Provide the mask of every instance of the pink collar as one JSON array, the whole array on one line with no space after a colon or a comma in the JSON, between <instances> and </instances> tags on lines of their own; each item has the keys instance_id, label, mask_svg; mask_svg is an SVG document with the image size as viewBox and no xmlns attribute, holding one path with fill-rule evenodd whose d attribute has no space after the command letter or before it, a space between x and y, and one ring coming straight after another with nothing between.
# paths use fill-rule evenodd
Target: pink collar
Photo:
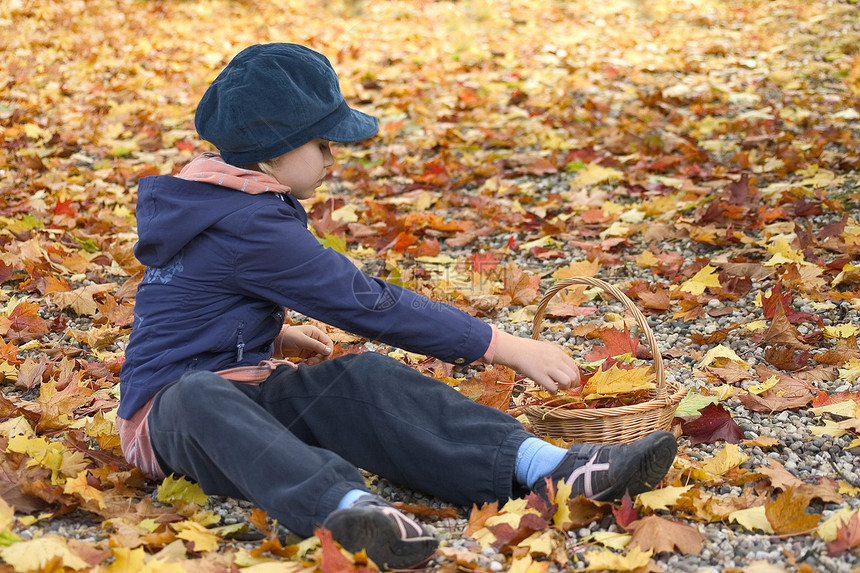
<instances>
[{"instance_id":1,"label":"pink collar","mask_svg":"<svg viewBox=\"0 0 860 573\"><path fill-rule=\"evenodd\" d=\"M194 159L179 172L178 177L186 180L210 183L252 194L259 194L267 192L289 193L290 188L280 183L272 176L258 171L243 169L226 163L218 153L203 153Z\"/></svg>"}]
</instances>

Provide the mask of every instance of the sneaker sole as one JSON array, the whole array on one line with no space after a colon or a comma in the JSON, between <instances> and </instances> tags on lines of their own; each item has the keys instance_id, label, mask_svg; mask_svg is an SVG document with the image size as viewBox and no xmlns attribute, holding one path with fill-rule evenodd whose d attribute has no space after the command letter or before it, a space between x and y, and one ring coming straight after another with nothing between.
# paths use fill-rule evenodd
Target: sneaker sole
<instances>
[{"instance_id":1,"label":"sneaker sole","mask_svg":"<svg viewBox=\"0 0 860 573\"><path fill-rule=\"evenodd\" d=\"M626 480L620 480L607 489L595 495L593 499L600 501L615 501L621 499L626 491L632 497L651 489L661 481L671 467L676 457L678 446L674 435L667 431L659 431L648 435L639 441L641 455L632 458L628 466L621 471L621 475L627 476Z\"/></svg>"},{"instance_id":2,"label":"sneaker sole","mask_svg":"<svg viewBox=\"0 0 860 573\"><path fill-rule=\"evenodd\" d=\"M340 515L333 513L326 521L324 525L332 534L333 539L348 551L354 553L364 550L369 558L373 560L382 570L413 568L425 562L435 553L438 543L435 538L419 538L412 541L399 540L399 532L395 531L390 521L384 516L375 511L366 511Z\"/></svg>"}]
</instances>

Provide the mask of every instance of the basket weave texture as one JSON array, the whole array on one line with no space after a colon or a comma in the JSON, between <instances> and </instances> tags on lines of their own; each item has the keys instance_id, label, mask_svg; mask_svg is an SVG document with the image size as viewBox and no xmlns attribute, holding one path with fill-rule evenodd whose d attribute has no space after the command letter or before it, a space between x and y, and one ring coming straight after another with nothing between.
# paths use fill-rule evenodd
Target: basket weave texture
<instances>
[{"instance_id":1,"label":"basket weave texture","mask_svg":"<svg viewBox=\"0 0 860 573\"><path fill-rule=\"evenodd\" d=\"M573 277L559 281L548 290L539 304L533 322L533 338L538 340L542 323L548 303L560 291L572 285L588 285L599 288L621 302L635 319L645 337L653 355L656 380L654 389L649 391L647 400L634 404L615 407L572 409L557 408L553 409L535 405L525 406L523 410L537 435L562 438L568 441L591 443L629 443L657 430L669 430L678 404L687 392L686 387L675 381L666 379L663 362L656 339L644 315L622 291L602 280L590 277Z\"/></svg>"}]
</instances>

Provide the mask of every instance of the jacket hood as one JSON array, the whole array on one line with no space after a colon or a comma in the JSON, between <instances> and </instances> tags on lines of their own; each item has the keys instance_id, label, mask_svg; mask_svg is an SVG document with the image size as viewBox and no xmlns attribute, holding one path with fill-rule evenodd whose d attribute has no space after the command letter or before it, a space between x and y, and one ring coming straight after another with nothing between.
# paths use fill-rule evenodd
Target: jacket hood
<instances>
[{"instance_id":1,"label":"jacket hood","mask_svg":"<svg viewBox=\"0 0 860 573\"><path fill-rule=\"evenodd\" d=\"M136 215L138 222L139 239L133 250L137 259L148 267L161 267L166 265L191 241L222 218L248 205L254 196L235 190L212 184L188 181L171 176L154 176L142 178L139 182Z\"/></svg>"}]
</instances>

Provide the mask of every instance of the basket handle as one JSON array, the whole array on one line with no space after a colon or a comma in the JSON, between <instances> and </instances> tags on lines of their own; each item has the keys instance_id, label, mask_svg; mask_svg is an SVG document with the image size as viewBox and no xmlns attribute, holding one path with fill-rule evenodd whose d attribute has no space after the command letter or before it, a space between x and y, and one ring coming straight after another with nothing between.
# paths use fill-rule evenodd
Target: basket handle
<instances>
[{"instance_id":1,"label":"basket handle","mask_svg":"<svg viewBox=\"0 0 860 573\"><path fill-rule=\"evenodd\" d=\"M538 305L533 322L532 339L539 339L540 329L548 304L557 293L566 287L577 284L584 284L600 288L611 295L625 306L627 310L631 313L644 334L653 355L656 378L657 399L662 399L666 397L665 375L663 362L656 338L644 315L629 298L618 288L599 279L590 277L573 277L559 281L548 290Z\"/></svg>"}]
</instances>

